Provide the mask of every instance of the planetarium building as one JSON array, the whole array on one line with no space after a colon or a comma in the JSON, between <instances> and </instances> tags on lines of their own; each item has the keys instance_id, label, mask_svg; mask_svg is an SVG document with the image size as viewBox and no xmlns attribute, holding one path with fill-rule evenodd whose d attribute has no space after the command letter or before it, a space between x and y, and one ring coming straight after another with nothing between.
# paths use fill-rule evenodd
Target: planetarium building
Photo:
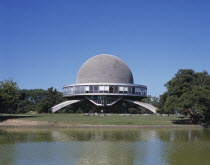
<instances>
[{"instance_id":1,"label":"planetarium building","mask_svg":"<svg viewBox=\"0 0 210 165\"><path fill-rule=\"evenodd\" d=\"M77 75L76 84L67 85L63 87L63 97L69 98L69 100L57 105L52 108L53 113L60 109L64 107L81 101L81 102L85 100L91 102L94 106L101 107L108 107L112 106L121 100L142 106L154 113L156 112L156 108L149 104L144 103L139 100L147 97L147 87L143 85L135 84L132 73L128 66L122 60L115 56L105 54L101 54L93 57L86 61L81 67Z\"/></svg>"}]
</instances>

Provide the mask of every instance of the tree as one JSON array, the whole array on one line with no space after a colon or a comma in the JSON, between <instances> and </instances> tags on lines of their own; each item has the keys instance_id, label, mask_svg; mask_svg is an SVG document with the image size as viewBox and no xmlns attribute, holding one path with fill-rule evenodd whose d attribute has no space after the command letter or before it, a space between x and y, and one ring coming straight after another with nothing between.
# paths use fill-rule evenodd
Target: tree
<instances>
[{"instance_id":1,"label":"tree","mask_svg":"<svg viewBox=\"0 0 210 165\"><path fill-rule=\"evenodd\" d=\"M16 112L19 96L19 88L17 84L17 83L12 80L6 80L4 81L0 81L0 112L7 113L14 113Z\"/></svg>"},{"instance_id":2,"label":"tree","mask_svg":"<svg viewBox=\"0 0 210 165\"><path fill-rule=\"evenodd\" d=\"M20 95L17 109L17 113L26 113L32 111L36 111L36 107L38 103L39 102L46 98L46 95L47 91L42 89L32 89L28 90L24 89L19 91Z\"/></svg>"},{"instance_id":3,"label":"tree","mask_svg":"<svg viewBox=\"0 0 210 165\"><path fill-rule=\"evenodd\" d=\"M54 90L52 86L51 88L48 88L47 92L46 90L46 95L44 99L42 99L39 103L38 101L37 108L38 112L41 113L51 113L51 108L57 104L61 103L63 100L62 93L57 91L55 88Z\"/></svg>"},{"instance_id":4,"label":"tree","mask_svg":"<svg viewBox=\"0 0 210 165\"><path fill-rule=\"evenodd\" d=\"M160 106L159 111L166 113L173 113L177 112L190 115L194 124L203 118L206 120L210 120L210 77L206 71L200 72L195 72L194 70L190 69L180 69L175 75L172 79L165 84L167 91L163 94L160 97Z\"/></svg>"},{"instance_id":5,"label":"tree","mask_svg":"<svg viewBox=\"0 0 210 165\"><path fill-rule=\"evenodd\" d=\"M198 122L200 118L204 118L206 121L210 119L210 91L204 88L200 87L192 87L194 88L190 91L185 93L181 96L179 100L180 102L179 107L183 110L185 114L190 114L192 119L192 123L196 123Z\"/></svg>"},{"instance_id":6,"label":"tree","mask_svg":"<svg viewBox=\"0 0 210 165\"><path fill-rule=\"evenodd\" d=\"M170 95L172 96L168 96L165 101L164 108L166 113L168 114L172 113L173 114L179 110L178 103L178 97L175 95Z\"/></svg>"},{"instance_id":7,"label":"tree","mask_svg":"<svg viewBox=\"0 0 210 165\"><path fill-rule=\"evenodd\" d=\"M37 111L40 113L45 112L43 113L47 113L51 112L51 108L55 105L60 103L65 100L62 96L62 93L53 88L52 87L47 90L39 89L32 89L28 90L24 89L20 90L17 84L17 83L12 80L7 80L3 81L0 81L0 113L26 113L32 111ZM68 107L64 110L68 111Z\"/></svg>"},{"instance_id":8,"label":"tree","mask_svg":"<svg viewBox=\"0 0 210 165\"><path fill-rule=\"evenodd\" d=\"M158 106L157 112L162 114L165 113L166 113L165 107L164 107L166 100L168 96L168 94L169 93L165 92L161 95L160 94L159 104L159 108Z\"/></svg>"}]
</instances>

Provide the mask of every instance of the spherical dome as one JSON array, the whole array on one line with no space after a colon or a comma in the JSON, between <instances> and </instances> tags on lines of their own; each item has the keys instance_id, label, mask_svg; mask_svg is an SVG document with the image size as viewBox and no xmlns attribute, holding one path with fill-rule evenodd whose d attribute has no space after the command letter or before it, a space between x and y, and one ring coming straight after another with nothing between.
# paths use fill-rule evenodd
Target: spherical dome
<instances>
[{"instance_id":1,"label":"spherical dome","mask_svg":"<svg viewBox=\"0 0 210 165\"><path fill-rule=\"evenodd\" d=\"M133 77L131 72L129 68L126 63L125 64L122 60L115 56L103 54L102 55L98 55L91 58L84 63L80 69L78 74L77 77L76 83L128 83L133 84Z\"/></svg>"}]
</instances>

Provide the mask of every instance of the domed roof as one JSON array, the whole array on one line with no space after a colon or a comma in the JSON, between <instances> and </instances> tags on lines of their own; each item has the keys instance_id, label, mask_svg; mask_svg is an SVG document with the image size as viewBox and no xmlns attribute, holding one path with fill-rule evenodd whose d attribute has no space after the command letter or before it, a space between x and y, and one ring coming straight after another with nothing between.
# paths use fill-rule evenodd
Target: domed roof
<instances>
[{"instance_id":1,"label":"domed roof","mask_svg":"<svg viewBox=\"0 0 210 165\"><path fill-rule=\"evenodd\" d=\"M122 60L115 56L105 54L101 54L93 57L88 60L83 64L78 73L76 83L128 83L133 84L133 78L132 73L126 63L125 64Z\"/></svg>"}]
</instances>

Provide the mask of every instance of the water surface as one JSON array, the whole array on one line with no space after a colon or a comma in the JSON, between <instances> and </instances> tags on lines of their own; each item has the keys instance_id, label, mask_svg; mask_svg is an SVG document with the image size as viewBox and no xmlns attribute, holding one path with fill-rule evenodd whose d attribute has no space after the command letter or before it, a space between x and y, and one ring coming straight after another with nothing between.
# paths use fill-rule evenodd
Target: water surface
<instances>
[{"instance_id":1,"label":"water surface","mask_svg":"<svg viewBox=\"0 0 210 165\"><path fill-rule=\"evenodd\" d=\"M150 128L132 129L55 129L33 128L27 128L23 129L17 128L0 128L0 164L3 165L43 165L122 165L191 165L210 165L210 129L186 128L180 128L154 129Z\"/></svg>"}]
</instances>

